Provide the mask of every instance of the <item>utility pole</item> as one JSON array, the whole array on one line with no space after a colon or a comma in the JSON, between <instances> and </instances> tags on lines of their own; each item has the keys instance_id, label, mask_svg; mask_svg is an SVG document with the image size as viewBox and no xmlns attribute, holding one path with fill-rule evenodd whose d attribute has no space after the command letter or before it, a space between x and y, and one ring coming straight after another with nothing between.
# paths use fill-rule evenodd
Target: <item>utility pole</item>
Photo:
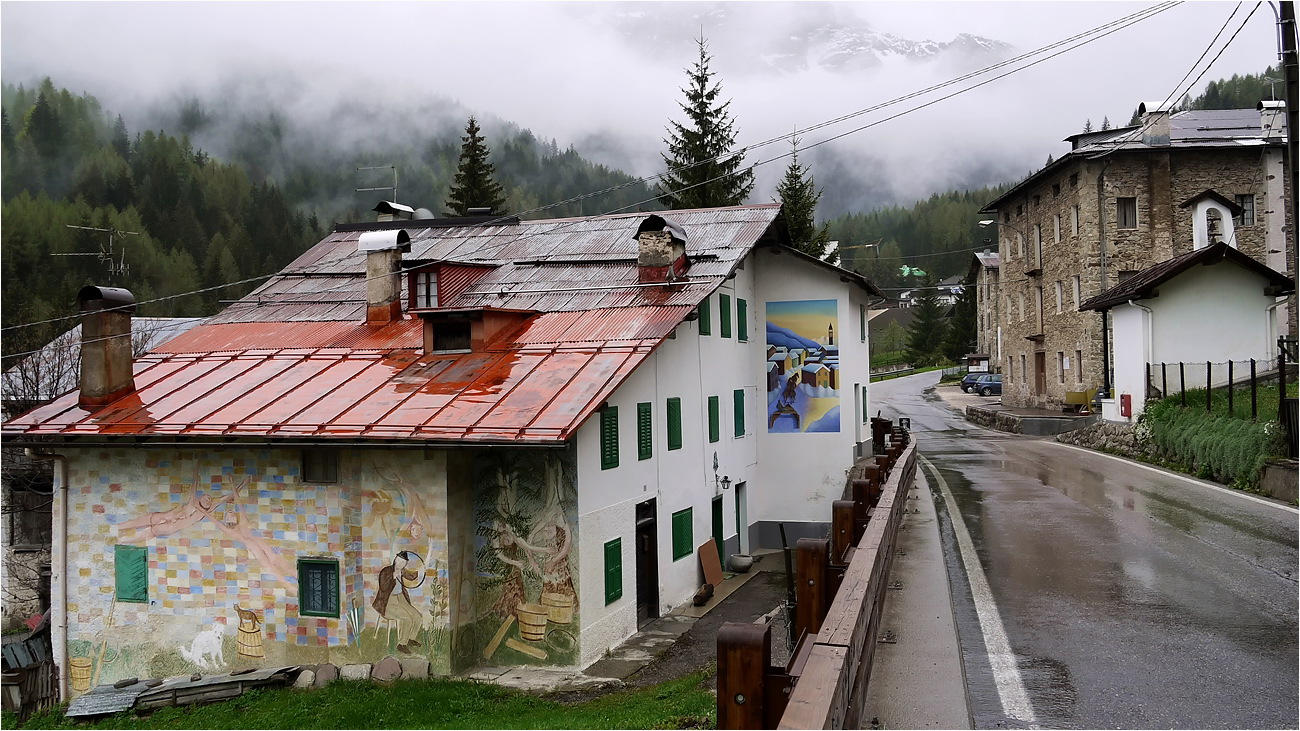
<instances>
[{"instance_id":1,"label":"utility pole","mask_svg":"<svg viewBox=\"0 0 1300 731\"><path fill-rule=\"evenodd\" d=\"M1287 156L1290 197L1287 202L1290 221L1285 239L1295 255L1297 248L1297 229L1300 225L1300 210L1297 206L1297 192L1300 188L1300 154L1300 106L1300 69L1297 57L1297 35L1294 2L1287 0L1280 3L1279 31L1281 39L1281 61L1283 69L1287 119Z\"/></svg>"}]
</instances>

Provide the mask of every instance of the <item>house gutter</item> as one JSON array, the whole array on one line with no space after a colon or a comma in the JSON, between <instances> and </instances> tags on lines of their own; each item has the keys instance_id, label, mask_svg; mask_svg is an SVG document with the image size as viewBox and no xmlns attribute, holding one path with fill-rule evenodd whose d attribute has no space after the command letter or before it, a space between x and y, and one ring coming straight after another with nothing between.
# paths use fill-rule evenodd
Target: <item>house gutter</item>
<instances>
[{"instance_id":1,"label":"house gutter","mask_svg":"<svg viewBox=\"0 0 1300 731\"><path fill-rule=\"evenodd\" d=\"M373 442L336 442L327 440L294 442L261 440L253 441L210 442L204 441L154 441L150 440L130 441L88 441L79 439L65 442L36 441L24 442L20 436L10 436L6 435L4 439L8 446L32 448L56 446L61 449L88 448L177 448L185 449L202 448L232 449L245 448L320 448L324 447L347 448L422 449L451 448L497 448L504 447L561 449L567 447L570 438L562 441L512 441L482 442L445 441ZM48 455L34 454L36 458L65 458L60 455Z\"/></svg>"},{"instance_id":2,"label":"house gutter","mask_svg":"<svg viewBox=\"0 0 1300 731\"><path fill-rule=\"evenodd\" d=\"M68 474L67 459L65 455L39 452L28 447L24 452L29 458L47 460L54 463L55 490L58 519L55 523L52 544L52 565L58 573L52 577L51 637L59 679L58 699L65 702L68 698L67 611L67 526L68 501L67 496Z\"/></svg>"}]
</instances>

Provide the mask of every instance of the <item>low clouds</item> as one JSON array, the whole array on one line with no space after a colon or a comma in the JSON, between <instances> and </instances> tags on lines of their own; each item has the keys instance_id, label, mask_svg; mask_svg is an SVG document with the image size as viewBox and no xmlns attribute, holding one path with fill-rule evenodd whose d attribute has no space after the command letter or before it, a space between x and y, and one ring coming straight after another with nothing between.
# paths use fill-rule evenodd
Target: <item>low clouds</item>
<instances>
[{"instance_id":1,"label":"low clouds","mask_svg":"<svg viewBox=\"0 0 1300 731\"><path fill-rule=\"evenodd\" d=\"M356 146L376 136L403 136L463 122L462 111L509 120L602 162L641 175L656 173L668 119L678 118L685 70L695 60L694 39L703 29L744 144L748 145L884 101L1145 8L1132 3L312 3L7 3L1 8L0 53L5 82L29 82L49 74L57 84L98 96L107 108L130 116L190 97L226 100L232 109L281 109L297 122ZM911 201L941 190L1017 178L1068 148L1060 139L1081 129L1085 119L1123 124L1141 99L1165 97L1191 66L1234 8L1227 2L1188 3L1075 51L967 94L809 151L803 158L828 190L824 214ZM1211 79L1261 71L1276 59L1272 14L1261 8L1193 94ZM802 136L805 146L901 110L902 106ZM759 169L755 201L769 201L784 160ZM789 150L783 141L752 154L762 160ZM127 119L133 128L151 120Z\"/></svg>"}]
</instances>

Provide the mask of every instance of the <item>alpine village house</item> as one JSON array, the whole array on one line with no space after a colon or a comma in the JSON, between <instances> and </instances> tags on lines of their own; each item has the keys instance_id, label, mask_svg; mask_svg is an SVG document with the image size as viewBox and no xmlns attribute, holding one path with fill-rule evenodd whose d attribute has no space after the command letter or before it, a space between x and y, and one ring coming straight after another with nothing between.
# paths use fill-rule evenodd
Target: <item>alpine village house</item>
<instances>
[{"instance_id":1,"label":"alpine village house","mask_svg":"<svg viewBox=\"0 0 1300 731\"><path fill-rule=\"evenodd\" d=\"M977 255L970 264L978 291L978 344L1003 374L1003 404L1015 407L1060 408L1069 392L1098 391L1104 419L1117 419L1113 374L1115 358L1108 308L1079 309L1135 274L1198 249L1223 243L1294 281L1295 249L1286 247L1284 232L1289 226L1284 165L1285 115L1281 102L1262 102L1257 109L1171 111L1154 103L1140 105L1138 125L1070 136L1071 150L981 209L998 228L998 250ZM1296 309L1294 295L1277 297L1266 332L1259 332L1260 352L1233 356L1268 360L1275 357L1277 336L1296 333Z\"/></svg>"},{"instance_id":2,"label":"alpine village house","mask_svg":"<svg viewBox=\"0 0 1300 731\"><path fill-rule=\"evenodd\" d=\"M113 680L299 664L374 662L388 655L429 658L433 673L450 674L480 663L586 665L635 632L639 622L687 602L701 585L700 548L713 538L722 557L780 543L778 522L791 540L820 533L856 457L870 451L866 309L881 295L867 279L793 250L778 205L530 221L486 216L415 220L406 206L382 203L379 222L342 225L251 294L191 330L135 359L127 346L134 301L128 291L104 287L82 289L83 364L79 389L4 423L4 439L52 458L55 466L52 626L56 660L73 695Z\"/></svg>"}]
</instances>

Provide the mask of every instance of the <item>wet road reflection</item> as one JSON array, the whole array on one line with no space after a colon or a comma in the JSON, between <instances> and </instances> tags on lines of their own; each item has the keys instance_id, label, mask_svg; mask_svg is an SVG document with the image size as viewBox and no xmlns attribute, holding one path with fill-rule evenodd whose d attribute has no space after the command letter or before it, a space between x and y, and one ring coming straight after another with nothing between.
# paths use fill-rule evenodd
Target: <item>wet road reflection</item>
<instances>
[{"instance_id":1,"label":"wet road reflection","mask_svg":"<svg viewBox=\"0 0 1300 731\"><path fill-rule=\"evenodd\" d=\"M873 384L873 405L887 418L909 416L921 451L950 490L990 586L1039 726L1062 728L1295 728L1298 723L1297 686L1297 511L1212 489L1193 481L1045 439L1019 437L976 428L934 394L937 373ZM1002 711L990 672L948 515L939 502L973 714L978 728L1001 728L1022 725Z\"/></svg>"}]
</instances>

